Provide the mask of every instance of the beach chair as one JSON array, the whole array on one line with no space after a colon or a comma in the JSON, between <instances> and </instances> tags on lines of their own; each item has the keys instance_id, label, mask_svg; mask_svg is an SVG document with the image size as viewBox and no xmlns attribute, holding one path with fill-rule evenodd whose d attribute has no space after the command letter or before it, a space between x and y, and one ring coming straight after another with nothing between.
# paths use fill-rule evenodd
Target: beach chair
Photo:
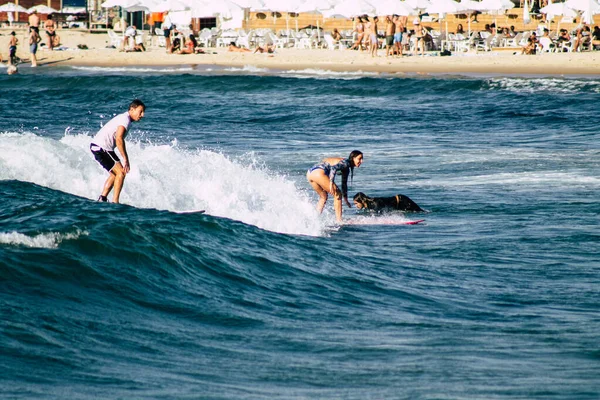
<instances>
[{"instance_id":1,"label":"beach chair","mask_svg":"<svg viewBox=\"0 0 600 400\"><path fill-rule=\"evenodd\" d=\"M336 43L334 42L333 37L329 34L325 34L324 36L324 40L329 50L335 50L336 46L338 50L343 50L343 47L342 47L340 42Z\"/></svg>"},{"instance_id":2,"label":"beach chair","mask_svg":"<svg viewBox=\"0 0 600 400\"><path fill-rule=\"evenodd\" d=\"M119 35L113 30L108 30L107 33L108 33L110 45L113 46L118 49L121 49L123 42L123 37Z\"/></svg>"},{"instance_id":3,"label":"beach chair","mask_svg":"<svg viewBox=\"0 0 600 400\"><path fill-rule=\"evenodd\" d=\"M278 48L283 48L285 44L285 39L281 39L271 32L267 32L266 37L266 42L273 45Z\"/></svg>"},{"instance_id":4,"label":"beach chair","mask_svg":"<svg viewBox=\"0 0 600 400\"><path fill-rule=\"evenodd\" d=\"M556 50L556 46L549 37L541 37L539 40L539 45L541 46L541 50L537 54L541 54L545 52L555 52Z\"/></svg>"},{"instance_id":5,"label":"beach chair","mask_svg":"<svg viewBox=\"0 0 600 400\"><path fill-rule=\"evenodd\" d=\"M519 32L512 38L505 38L504 41L504 47L518 47L523 35L523 33Z\"/></svg>"},{"instance_id":6,"label":"beach chair","mask_svg":"<svg viewBox=\"0 0 600 400\"><path fill-rule=\"evenodd\" d=\"M251 48L251 44L253 37L253 31L250 31L246 34L243 30L239 32L245 34L240 34L236 40L236 44L239 46L244 47L249 49Z\"/></svg>"},{"instance_id":7,"label":"beach chair","mask_svg":"<svg viewBox=\"0 0 600 400\"><path fill-rule=\"evenodd\" d=\"M166 40L164 36L164 32L163 30L159 28L155 28L155 35L157 46L162 47L166 47Z\"/></svg>"}]
</instances>

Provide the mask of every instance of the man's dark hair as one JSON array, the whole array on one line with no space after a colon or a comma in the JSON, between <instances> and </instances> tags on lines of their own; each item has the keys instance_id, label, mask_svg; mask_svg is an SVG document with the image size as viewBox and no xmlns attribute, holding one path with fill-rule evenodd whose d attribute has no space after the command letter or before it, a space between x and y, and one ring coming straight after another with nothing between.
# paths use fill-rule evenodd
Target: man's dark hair
<instances>
[{"instance_id":1,"label":"man's dark hair","mask_svg":"<svg viewBox=\"0 0 600 400\"><path fill-rule=\"evenodd\" d=\"M146 107L145 104L140 100L139 99L135 99L130 103L129 108L130 109L134 109L140 107L138 106L142 106L144 109L145 111Z\"/></svg>"}]
</instances>

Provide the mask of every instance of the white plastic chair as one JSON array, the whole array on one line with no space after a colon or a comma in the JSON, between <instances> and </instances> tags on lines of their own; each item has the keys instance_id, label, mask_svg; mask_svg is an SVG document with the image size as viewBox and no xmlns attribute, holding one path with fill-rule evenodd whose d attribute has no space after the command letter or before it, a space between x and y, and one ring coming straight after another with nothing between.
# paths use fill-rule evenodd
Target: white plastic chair
<instances>
[{"instance_id":1,"label":"white plastic chair","mask_svg":"<svg viewBox=\"0 0 600 400\"><path fill-rule=\"evenodd\" d=\"M336 43L334 42L333 37L329 34L324 34L323 38L324 38L326 44L328 49L331 50L335 50L336 46L338 50L343 50L343 47L342 47L340 42Z\"/></svg>"},{"instance_id":2,"label":"white plastic chair","mask_svg":"<svg viewBox=\"0 0 600 400\"><path fill-rule=\"evenodd\" d=\"M549 37L541 37L539 40L539 44L541 47L541 51L539 51L539 54L546 52L555 52L556 50L556 46Z\"/></svg>"},{"instance_id":3,"label":"white plastic chair","mask_svg":"<svg viewBox=\"0 0 600 400\"><path fill-rule=\"evenodd\" d=\"M123 37L119 35L113 30L107 30L110 42L110 45L113 46L118 49L121 49L123 42Z\"/></svg>"}]
</instances>

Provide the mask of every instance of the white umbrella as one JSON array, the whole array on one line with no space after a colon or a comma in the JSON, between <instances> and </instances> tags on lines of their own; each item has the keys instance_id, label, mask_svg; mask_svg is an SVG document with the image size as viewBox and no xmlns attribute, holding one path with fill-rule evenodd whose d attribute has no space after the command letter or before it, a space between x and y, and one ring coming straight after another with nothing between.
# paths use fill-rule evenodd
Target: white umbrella
<instances>
[{"instance_id":1,"label":"white umbrella","mask_svg":"<svg viewBox=\"0 0 600 400\"><path fill-rule=\"evenodd\" d=\"M305 13L320 14L327 13L332 8L332 4L326 1L322 0L305 0L296 7L292 12L299 13ZM317 28L317 34L319 42L321 41L320 34L319 18L316 18Z\"/></svg>"},{"instance_id":2,"label":"white umbrella","mask_svg":"<svg viewBox=\"0 0 600 400\"><path fill-rule=\"evenodd\" d=\"M150 11L153 12L179 11L189 10L190 8L187 4L181 1L177 0L164 0L155 5L150 7Z\"/></svg>"},{"instance_id":3,"label":"white umbrella","mask_svg":"<svg viewBox=\"0 0 600 400\"><path fill-rule=\"evenodd\" d=\"M356 16L368 14L369 15L375 15L376 11L375 6L366 0L343 0L331 9L324 13L327 17L331 15L342 15L348 18Z\"/></svg>"},{"instance_id":4,"label":"white umbrella","mask_svg":"<svg viewBox=\"0 0 600 400\"><path fill-rule=\"evenodd\" d=\"M191 15L193 18L197 18L215 16L219 16L226 19L231 19L233 15L240 12L242 8L241 6L229 0L221 0L217 2L205 0L200 2L196 1L192 3L191 11Z\"/></svg>"},{"instance_id":5,"label":"white umbrella","mask_svg":"<svg viewBox=\"0 0 600 400\"><path fill-rule=\"evenodd\" d=\"M0 12L17 12L28 13L27 9L21 6L14 3L7 3L1 6L0 7Z\"/></svg>"},{"instance_id":6,"label":"white umbrella","mask_svg":"<svg viewBox=\"0 0 600 400\"><path fill-rule=\"evenodd\" d=\"M524 0L523 13L523 20L524 24L528 24L531 20L530 16L528 0Z\"/></svg>"},{"instance_id":7,"label":"white umbrella","mask_svg":"<svg viewBox=\"0 0 600 400\"><path fill-rule=\"evenodd\" d=\"M414 9L424 10L431 5L431 1L427 0L405 0L404 3L410 7Z\"/></svg>"},{"instance_id":8,"label":"white umbrella","mask_svg":"<svg viewBox=\"0 0 600 400\"><path fill-rule=\"evenodd\" d=\"M425 9L427 13L432 14L439 14L441 18L445 19L446 27L446 41L448 38L448 22L444 14L458 14L466 12L462 4L456 2L452 0L434 0L429 7Z\"/></svg>"},{"instance_id":9,"label":"white umbrella","mask_svg":"<svg viewBox=\"0 0 600 400\"><path fill-rule=\"evenodd\" d=\"M26 11L30 14L31 14L35 11L40 14L51 14L56 13L59 11L52 8L42 4L31 7Z\"/></svg>"},{"instance_id":10,"label":"white umbrella","mask_svg":"<svg viewBox=\"0 0 600 400\"><path fill-rule=\"evenodd\" d=\"M600 13L600 4L595 0L567 0L566 5L571 8L582 12L582 22L586 24L594 24L593 15Z\"/></svg>"},{"instance_id":11,"label":"white umbrella","mask_svg":"<svg viewBox=\"0 0 600 400\"><path fill-rule=\"evenodd\" d=\"M262 10L265 5L263 1L261 0L234 0L234 2L238 5L243 8L247 8L253 10Z\"/></svg>"},{"instance_id":12,"label":"white umbrella","mask_svg":"<svg viewBox=\"0 0 600 400\"><path fill-rule=\"evenodd\" d=\"M540 9L540 12L546 14L547 18L551 19L556 16L560 16L571 17L573 18L577 16L577 12L571 8L566 5L566 3L552 3Z\"/></svg>"},{"instance_id":13,"label":"white umbrella","mask_svg":"<svg viewBox=\"0 0 600 400\"><path fill-rule=\"evenodd\" d=\"M375 11L377 15L391 15L408 16L413 14L417 14L415 10L405 3L397 0L383 0L382 2L378 1L374 4L376 9Z\"/></svg>"},{"instance_id":14,"label":"white umbrella","mask_svg":"<svg viewBox=\"0 0 600 400\"><path fill-rule=\"evenodd\" d=\"M86 8L84 7L77 7L67 6L69 7L64 7L61 9L61 13L68 14L77 14L86 13Z\"/></svg>"}]
</instances>

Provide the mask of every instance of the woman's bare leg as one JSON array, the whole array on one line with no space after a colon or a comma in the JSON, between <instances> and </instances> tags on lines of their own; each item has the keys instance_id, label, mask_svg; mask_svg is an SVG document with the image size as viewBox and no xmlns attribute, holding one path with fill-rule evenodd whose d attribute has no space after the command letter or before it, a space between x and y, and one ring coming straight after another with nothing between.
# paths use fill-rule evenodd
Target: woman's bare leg
<instances>
[{"instance_id":1,"label":"woman's bare leg","mask_svg":"<svg viewBox=\"0 0 600 400\"><path fill-rule=\"evenodd\" d=\"M328 198L328 190L330 185L330 181L328 176L321 169L317 169L307 174L307 179L310 184L320 197L319 201L317 205L317 211L321 214Z\"/></svg>"}]
</instances>

